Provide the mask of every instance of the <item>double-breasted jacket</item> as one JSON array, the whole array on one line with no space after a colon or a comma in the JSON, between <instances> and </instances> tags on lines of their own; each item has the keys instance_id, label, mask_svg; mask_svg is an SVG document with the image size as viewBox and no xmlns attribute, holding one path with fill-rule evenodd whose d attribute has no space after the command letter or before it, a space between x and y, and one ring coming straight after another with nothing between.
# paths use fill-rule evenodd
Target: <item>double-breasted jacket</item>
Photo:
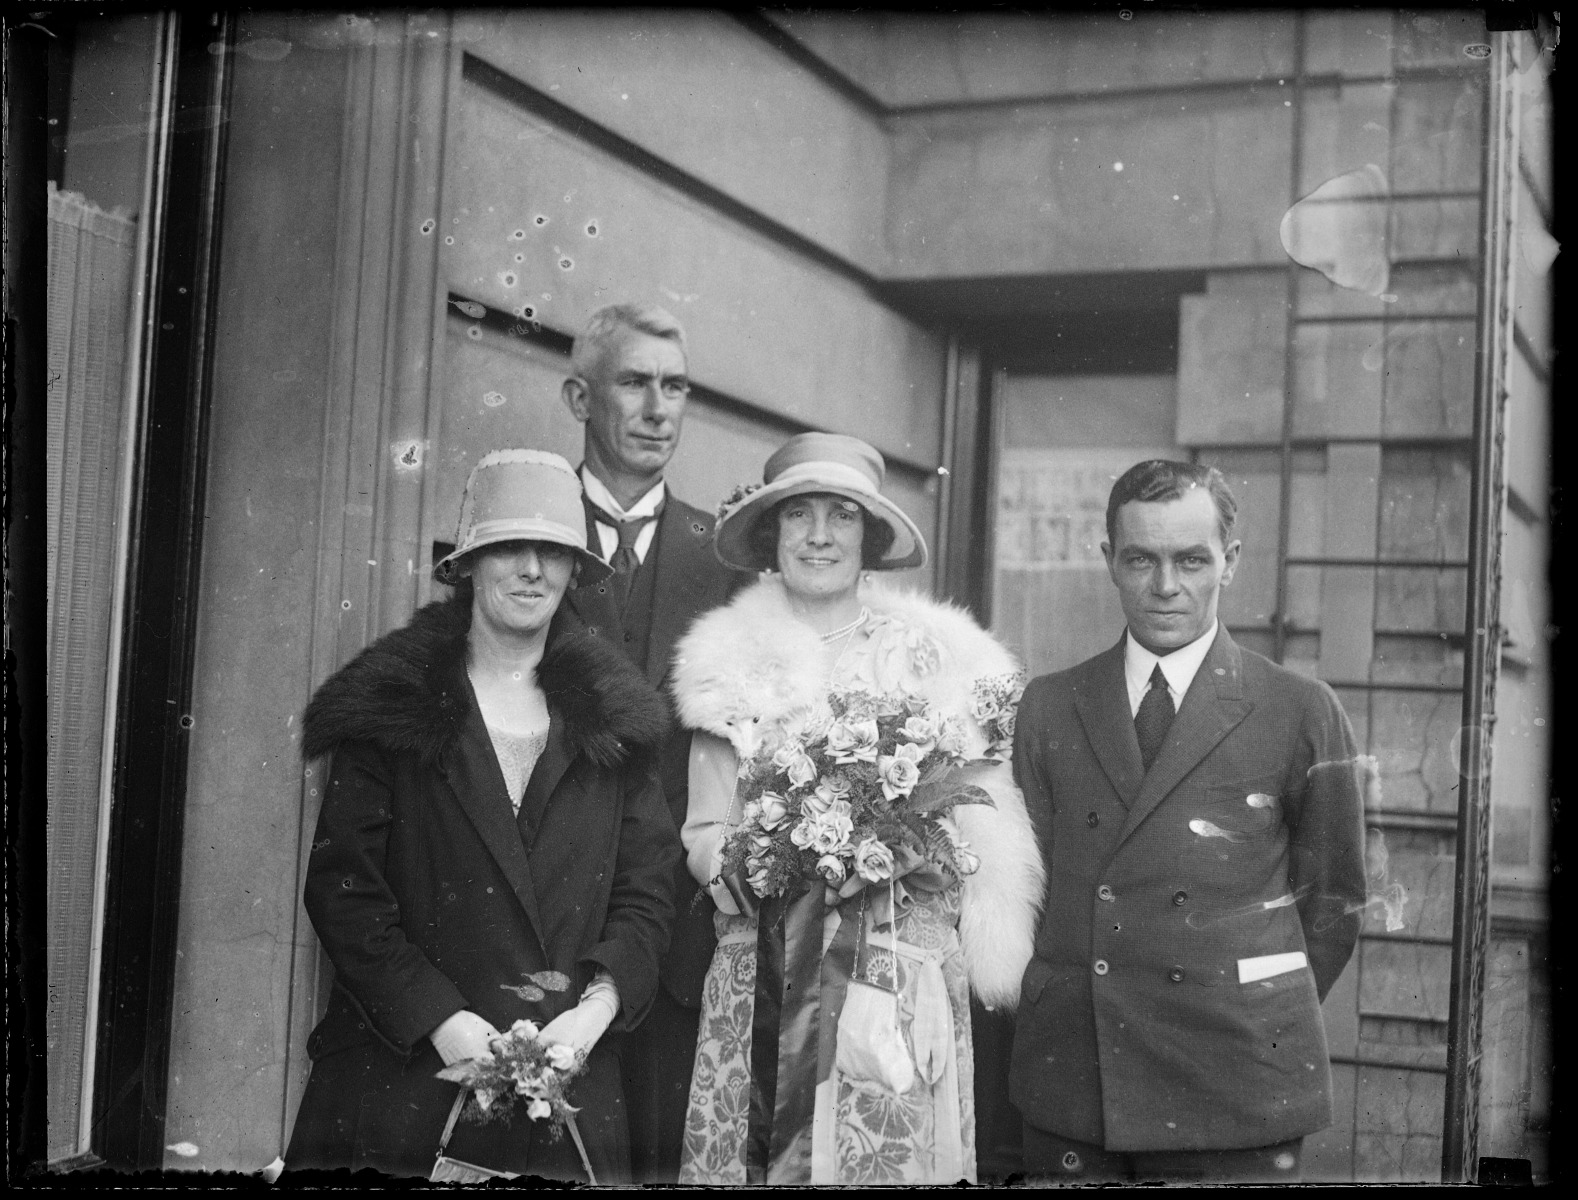
<instances>
[{"instance_id":1,"label":"double-breasted jacket","mask_svg":"<svg viewBox=\"0 0 1578 1200\"><path fill-rule=\"evenodd\" d=\"M1220 628L1148 773L1143 767L1125 683L1123 643L1067 671L1033 680L1021 702L1012 761L1048 865L1048 896L1033 958L1024 977L1010 1072L1010 1094L1027 1122L1041 1129L1118 1151L1225 1149L1272 1145L1321 1129L1331 1122L1330 1075L1320 1002L1353 952L1365 899L1363 797L1370 764L1358 756L1349 723L1332 689L1242 649ZM1255 979L1257 962L1300 951L1309 965Z\"/></svg>"}]
</instances>

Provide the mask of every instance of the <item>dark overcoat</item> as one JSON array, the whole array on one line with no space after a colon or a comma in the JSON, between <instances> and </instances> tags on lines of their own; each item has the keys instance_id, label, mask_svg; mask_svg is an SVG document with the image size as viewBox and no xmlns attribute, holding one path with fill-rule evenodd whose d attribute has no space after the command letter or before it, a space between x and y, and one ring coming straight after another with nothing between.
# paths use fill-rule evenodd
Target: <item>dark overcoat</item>
<instances>
[{"instance_id":1,"label":"dark overcoat","mask_svg":"<svg viewBox=\"0 0 1578 1200\"><path fill-rule=\"evenodd\" d=\"M1273 1145L1331 1124L1330 1073L1320 1002L1351 956L1365 900L1363 796L1368 764L1358 757L1349 723L1332 689L1242 649L1220 628L1148 774L1143 767L1125 684L1123 643L1068 671L1035 679L1023 693L1012 760L1048 866L1049 892L1034 956L1023 981L1010 1074L1010 1095L1028 1123L1056 1134L1124 1152L1243 1148ZM1306 951L1309 968L1240 984L1238 960Z\"/></svg>"},{"instance_id":2,"label":"dark overcoat","mask_svg":"<svg viewBox=\"0 0 1578 1200\"><path fill-rule=\"evenodd\" d=\"M682 858L675 870L676 917L670 947L660 966L660 993L641 1028L619 1040L630 1119L632 1165L636 1181L673 1182L677 1177L705 976L715 947L714 904L691 876ZM566 600L591 630L621 648L652 684L665 692L676 642L698 616L724 603L737 585L751 576L726 569L713 552L714 517L668 494L650 549L631 583L628 602L621 606L614 598L614 581L577 589ZM666 803L677 828L683 826L688 802L688 762L691 734L676 724L658 754ZM586 511L589 546L598 546L598 533L589 503Z\"/></svg>"},{"instance_id":3,"label":"dark overcoat","mask_svg":"<svg viewBox=\"0 0 1578 1200\"><path fill-rule=\"evenodd\" d=\"M669 492L650 548L623 610L612 597L612 583L579 588L567 594L566 603L592 632L623 649L652 685L667 697L666 681L671 669L674 645L697 617L725 603L737 588L755 576L729 570L717 558L713 549L714 516L680 500ZM660 967L663 987L680 1006L699 1011L704 979L715 945L712 902L692 878L682 858L675 871L676 919L671 946ZM675 827L683 827L688 800L688 757L691 735L675 722L659 753L659 771ZM589 504L587 512L588 545L599 546L598 535Z\"/></svg>"},{"instance_id":4,"label":"dark overcoat","mask_svg":"<svg viewBox=\"0 0 1578 1200\"><path fill-rule=\"evenodd\" d=\"M286 1158L290 1167L368 1166L399 1175L428 1173L457 1087L434 1078L442 1064L427 1035L453 1012L469 1008L503 1031L522 1017L542 1023L573 1005L600 966L613 974L622 1005L612 1031L636 1026L651 1003L673 916L672 877L680 845L657 778L653 755L668 727L665 704L635 669L563 608L554 619L538 674L550 715L549 741L530 778L517 820L465 671L469 608L453 599L422 608L408 626L377 641L320 688L304 716L304 754L332 756L307 874L305 906L335 972L328 1009L308 1042L313 1066ZM558 1177L579 1175L574 1149L522 1115L510 1125L459 1126L449 1154L497 1169ZM627 1151L617 1057L600 1042L570 1098L583 1109L578 1121L599 1179L624 1177ZM571 988L531 1002L517 991L530 975L550 968L570 976Z\"/></svg>"}]
</instances>

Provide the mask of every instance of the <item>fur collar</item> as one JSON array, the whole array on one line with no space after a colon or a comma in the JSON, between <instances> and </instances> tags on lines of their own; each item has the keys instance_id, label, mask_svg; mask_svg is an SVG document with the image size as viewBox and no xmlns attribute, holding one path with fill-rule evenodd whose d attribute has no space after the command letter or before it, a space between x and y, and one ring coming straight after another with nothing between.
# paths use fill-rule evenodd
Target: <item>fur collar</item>
<instances>
[{"instance_id":1,"label":"fur collar","mask_svg":"<svg viewBox=\"0 0 1578 1200\"><path fill-rule=\"evenodd\" d=\"M781 579L774 574L739 592L730 603L699 618L677 646L671 684L682 724L738 742L736 731L746 723L774 723L816 702L823 695L822 648L817 634L793 616ZM923 690L946 710L968 702L970 684L977 678L1014 672L1019 664L961 608L877 581L863 583L859 597L875 616L889 618L916 652L927 656Z\"/></svg>"},{"instance_id":2,"label":"fur collar","mask_svg":"<svg viewBox=\"0 0 1578 1200\"><path fill-rule=\"evenodd\" d=\"M425 764L432 764L460 736L472 702L463 669L465 645L471 617L469 607L459 599L430 603L415 614L409 624L370 645L317 689L304 715L303 756L316 758L342 741L367 740L392 753L414 753ZM583 754L600 769L618 766L636 753L654 748L667 732L668 716L662 699L623 654L584 629L562 609L554 619L538 674L553 719L559 726L569 754Z\"/></svg>"}]
</instances>

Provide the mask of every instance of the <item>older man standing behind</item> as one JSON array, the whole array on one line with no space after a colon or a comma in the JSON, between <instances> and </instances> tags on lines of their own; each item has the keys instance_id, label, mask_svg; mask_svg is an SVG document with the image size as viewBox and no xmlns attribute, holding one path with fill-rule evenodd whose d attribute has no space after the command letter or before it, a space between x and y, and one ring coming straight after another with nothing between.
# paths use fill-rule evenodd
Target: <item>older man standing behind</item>
<instances>
[{"instance_id":1,"label":"older man standing behind","mask_svg":"<svg viewBox=\"0 0 1578 1200\"><path fill-rule=\"evenodd\" d=\"M566 600L591 630L620 646L651 683L663 689L675 642L695 617L727 600L735 580L712 553L713 517L670 494L663 474L678 445L689 389L685 340L680 324L662 308L624 304L595 311L572 348L572 374L562 385L562 399L585 428L582 477L589 546L616 571L606 583L574 590ZM630 1116L632 1173L637 1182L673 1182L677 1175L704 978L714 948L713 905L681 864L675 875L676 920L656 999L644 1024L623 1042L623 1069ZM663 789L677 829L684 824L687 802L689 734L676 728L660 752Z\"/></svg>"}]
</instances>

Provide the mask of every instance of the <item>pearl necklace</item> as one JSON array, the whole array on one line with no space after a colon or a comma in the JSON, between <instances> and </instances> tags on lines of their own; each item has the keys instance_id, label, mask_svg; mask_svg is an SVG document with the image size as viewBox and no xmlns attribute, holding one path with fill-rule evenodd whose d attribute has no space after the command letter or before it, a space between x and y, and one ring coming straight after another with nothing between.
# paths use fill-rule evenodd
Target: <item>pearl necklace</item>
<instances>
[{"instance_id":1,"label":"pearl necklace","mask_svg":"<svg viewBox=\"0 0 1578 1200\"><path fill-rule=\"evenodd\" d=\"M827 644L849 635L859 628L870 616L869 608L863 606L857 617L849 623L819 636L822 643Z\"/></svg>"}]
</instances>

